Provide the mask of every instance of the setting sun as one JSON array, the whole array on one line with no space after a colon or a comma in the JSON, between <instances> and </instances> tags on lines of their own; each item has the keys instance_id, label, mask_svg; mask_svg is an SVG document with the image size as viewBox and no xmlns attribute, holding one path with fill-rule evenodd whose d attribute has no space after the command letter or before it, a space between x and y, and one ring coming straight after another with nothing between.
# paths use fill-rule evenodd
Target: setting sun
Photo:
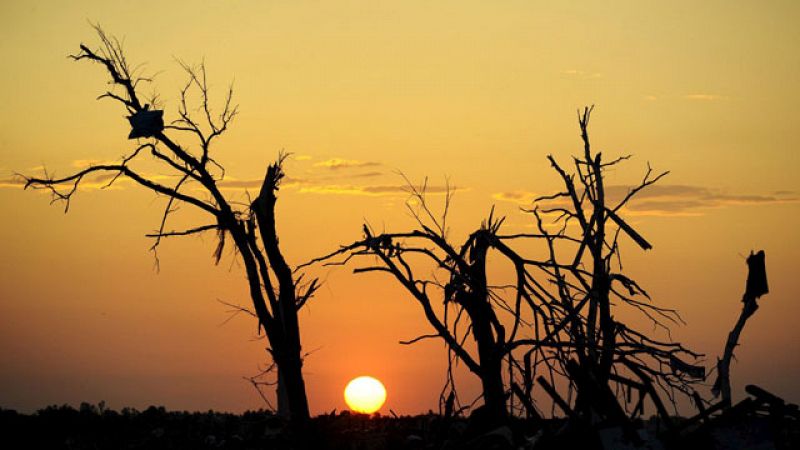
<instances>
[{"instance_id":1,"label":"setting sun","mask_svg":"<svg viewBox=\"0 0 800 450\"><path fill-rule=\"evenodd\" d=\"M369 414L373 413L379 410L386 400L386 390L382 383L375 378L368 376L360 376L350 381L347 385L344 392L345 401L350 409L355 412Z\"/></svg>"}]
</instances>

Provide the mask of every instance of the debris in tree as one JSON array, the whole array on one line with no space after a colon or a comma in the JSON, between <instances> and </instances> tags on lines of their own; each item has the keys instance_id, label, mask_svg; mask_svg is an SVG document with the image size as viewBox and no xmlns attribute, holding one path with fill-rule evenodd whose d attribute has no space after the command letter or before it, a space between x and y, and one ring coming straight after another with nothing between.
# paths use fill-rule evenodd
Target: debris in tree
<instances>
[{"instance_id":1,"label":"debris in tree","mask_svg":"<svg viewBox=\"0 0 800 450\"><path fill-rule=\"evenodd\" d=\"M163 110L149 110L149 105L145 105L143 109L135 112L128 117L132 129L127 139L135 139L145 137L152 137L164 129Z\"/></svg>"},{"instance_id":2,"label":"debris in tree","mask_svg":"<svg viewBox=\"0 0 800 450\"><path fill-rule=\"evenodd\" d=\"M747 259L748 269L748 275L746 285L746 291L742 301L744 302L749 298L756 299L769 292L768 288L765 264L765 252L762 250L755 254L752 253Z\"/></svg>"},{"instance_id":3,"label":"debris in tree","mask_svg":"<svg viewBox=\"0 0 800 450\"><path fill-rule=\"evenodd\" d=\"M684 373L690 377L697 379L705 379L705 367L697 365L693 365L685 362L673 355L670 355L670 366L673 372L677 374L680 373Z\"/></svg>"}]
</instances>

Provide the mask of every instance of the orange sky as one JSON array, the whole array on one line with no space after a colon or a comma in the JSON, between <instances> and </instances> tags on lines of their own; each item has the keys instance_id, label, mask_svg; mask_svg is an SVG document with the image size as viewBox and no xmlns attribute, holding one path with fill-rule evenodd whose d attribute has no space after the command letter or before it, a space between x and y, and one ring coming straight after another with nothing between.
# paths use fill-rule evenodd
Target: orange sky
<instances>
[{"instance_id":1,"label":"orange sky","mask_svg":"<svg viewBox=\"0 0 800 450\"><path fill-rule=\"evenodd\" d=\"M113 160L131 149L123 111L111 102L95 102L107 79L99 67L67 60L81 42L96 44L88 19L124 39L129 58L157 76L150 90L158 91L170 116L183 75L175 59L195 62L204 58L218 94L233 80L241 113L216 151L229 173L229 194L243 198L282 148L294 154L285 167L291 180L281 191L278 214L281 245L294 265L358 238L364 220L379 230L405 230L414 225L404 210L401 171L417 182L427 175L436 187L448 177L458 187L451 215L452 236L457 240L476 227L494 204L507 218L507 231L529 230L530 219L518 211L534 196L559 188L545 158L549 152L562 160L580 150L575 110L582 105L597 104L590 130L594 144L608 155L635 154L635 158L608 175L608 184L623 186L639 181L648 163L672 173L627 212L655 249L644 255L629 249L626 267L661 305L678 308L689 325L673 329L673 335L715 361L739 312L745 274L744 256L752 249L765 249L771 292L745 330L733 372L734 391L752 382L796 402L800 399L800 340L797 263L800 258L800 214L795 104L800 103L797 2L672 2L656 5L631 2L584 4L576 2L309 2L155 2L50 2L0 3L0 206L4 217L0 224L0 407L30 410L56 403L106 400L111 407L163 404L169 408L242 410L262 405L242 376L254 374L264 361L263 342L254 341L255 323L242 316L220 325L229 316L218 300L247 304L244 276L231 254L213 266L213 238L170 240L160 249L161 271L156 273L146 234L156 228L164 201L127 183L106 191L90 187L76 197L67 216L40 192L23 191L12 180L13 172L40 174L42 165L60 175L93 161ZM396 343L429 330L419 309L389 278L376 274L353 276L348 268L317 270L326 283L301 317L305 350L315 350L305 365L312 413L344 408L341 392L349 379L366 373L382 379L389 393L385 409L408 414L435 409L445 365L442 343L426 342L407 348ZM464 377L464 392L476 392L474 380Z\"/></svg>"}]
</instances>

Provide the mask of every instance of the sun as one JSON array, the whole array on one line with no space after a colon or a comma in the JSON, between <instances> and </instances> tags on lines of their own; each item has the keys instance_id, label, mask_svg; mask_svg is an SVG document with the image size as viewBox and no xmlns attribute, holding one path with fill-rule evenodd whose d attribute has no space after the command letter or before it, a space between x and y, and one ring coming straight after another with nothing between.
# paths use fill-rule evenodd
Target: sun
<instances>
[{"instance_id":1,"label":"sun","mask_svg":"<svg viewBox=\"0 0 800 450\"><path fill-rule=\"evenodd\" d=\"M384 386L380 381L373 377L367 376L360 376L350 381L347 385L344 391L344 395L345 401L350 409L355 412L367 414L373 413L379 410L386 400L386 390Z\"/></svg>"}]
</instances>

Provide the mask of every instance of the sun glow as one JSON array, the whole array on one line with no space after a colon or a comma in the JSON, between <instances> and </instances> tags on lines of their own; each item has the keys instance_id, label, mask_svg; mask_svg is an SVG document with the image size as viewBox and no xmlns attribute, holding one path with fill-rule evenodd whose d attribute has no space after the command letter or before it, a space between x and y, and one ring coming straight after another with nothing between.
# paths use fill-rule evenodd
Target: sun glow
<instances>
[{"instance_id":1,"label":"sun glow","mask_svg":"<svg viewBox=\"0 0 800 450\"><path fill-rule=\"evenodd\" d=\"M368 376L360 376L350 381L347 385L344 391L344 397L347 404L350 409L355 412L369 414L373 413L379 410L386 400L386 390L382 383L375 378Z\"/></svg>"}]
</instances>

